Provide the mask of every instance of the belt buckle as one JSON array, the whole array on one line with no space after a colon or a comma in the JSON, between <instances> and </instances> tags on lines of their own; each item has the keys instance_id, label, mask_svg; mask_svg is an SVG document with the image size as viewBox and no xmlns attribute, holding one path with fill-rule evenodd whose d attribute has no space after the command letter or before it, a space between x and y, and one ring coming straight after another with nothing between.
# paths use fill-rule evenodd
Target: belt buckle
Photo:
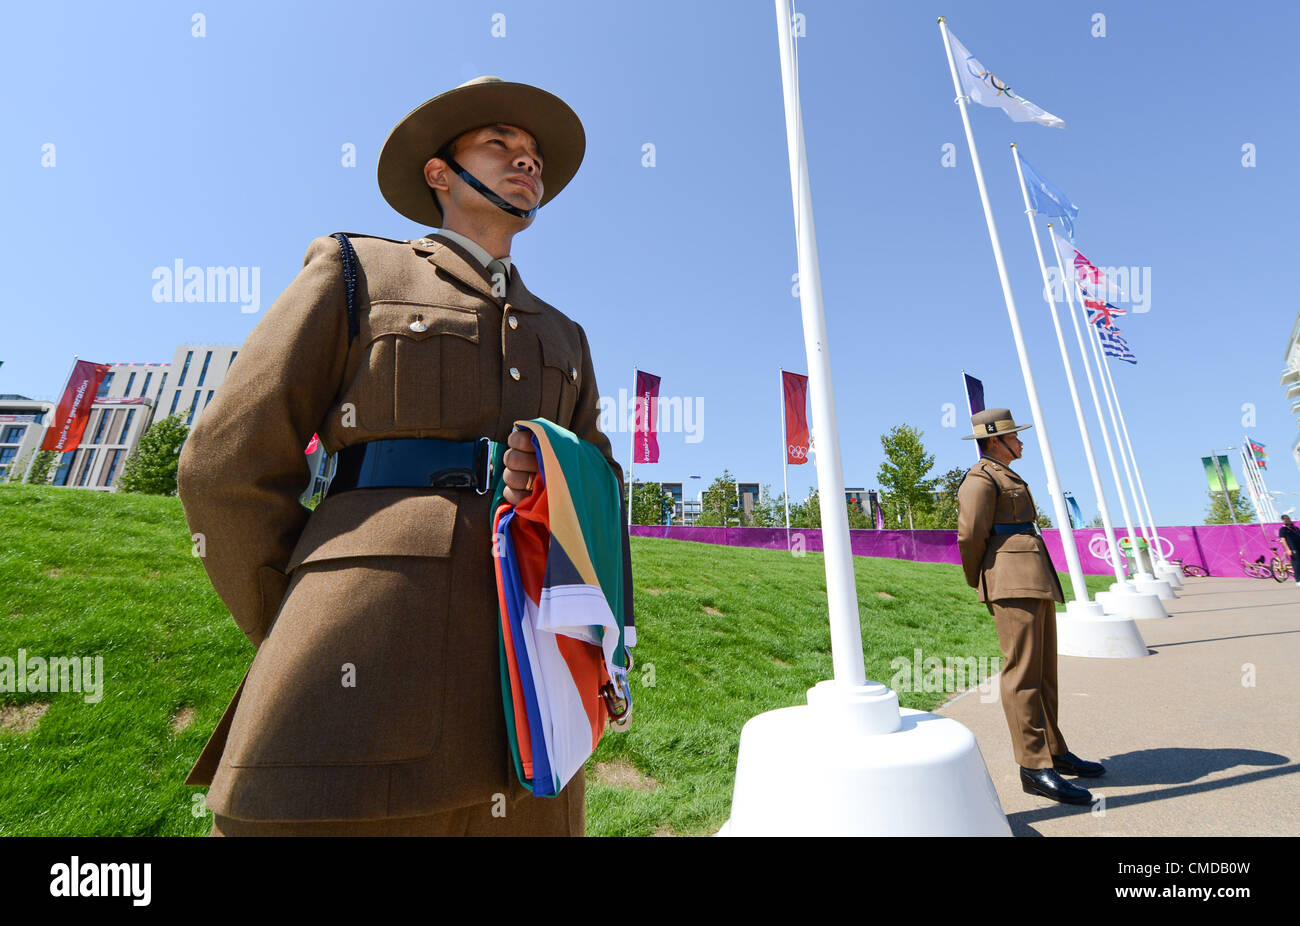
<instances>
[{"instance_id":1,"label":"belt buckle","mask_svg":"<svg viewBox=\"0 0 1300 926\"><path fill-rule=\"evenodd\" d=\"M490 492L492 475L492 462L491 441L486 437L480 437L477 442L475 458L475 470L477 479L476 492L479 496Z\"/></svg>"}]
</instances>

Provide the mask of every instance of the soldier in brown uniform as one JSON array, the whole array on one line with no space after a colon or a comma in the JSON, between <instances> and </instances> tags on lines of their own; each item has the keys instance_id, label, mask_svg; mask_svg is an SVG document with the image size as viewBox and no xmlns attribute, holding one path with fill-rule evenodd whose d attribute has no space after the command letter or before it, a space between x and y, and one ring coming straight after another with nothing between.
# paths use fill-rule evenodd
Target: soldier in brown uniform
<instances>
[{"instance_id":1,"label":"soldier in brown uniform","mask_svg":"<svg viewBox=\"0 0 1300 926\"><path fill-rule=\"evenodd\" d=\"M959 512L958 539L965 577L993 616L1003 656L1000 693L1024 792L1067 803L1086 804L1093 800L1089 791L1062 779L1059 772L1094 778L1105 773L1102 764L1083 760L1069 752L1058 725L1057 653L1055 603L1065 601L1060 583L1036 524L1036 508L1028 486L1008 465L1022 455L1023 444L1016 433L1032 425L1017 426L1008 409L990 409L972 415L973 433L962 438L977 440L982 458L968 471L958 491Z\"/></svg>"},{"instance_id":2,"label":"soldier in brown uniform","mask_svg":"<svg viewBox=\"0 0 1300 926\"><path fill-rule=\"evenodd\" d=\"M340 241L326 236L312 241L303 268L249 336L180 455L179 493L209 578L256 650L252 665L186 782L207 785L214 835L583 835L585 782L580 771L556 798L533 798L516 780L507 744L499 674L497 598L492 553L488 441L495 442L494 469L511 504L526 498L538 467L525 437L512 434L514 420L546 417L600 448L622 485L623 475L598 424L599 393L584 328L529 292L509 258L510 241L575 174L584 152L582 123L562 100L535 87L484 77L431 99L408 115L390 134L378 161L380 191L400 214L441 231L411 242L355 235L355 332L350 323ZM310 478L303 450L314 431L339 463L326 497L313 512L298 502Z\"/></svg>"}]
</instances>

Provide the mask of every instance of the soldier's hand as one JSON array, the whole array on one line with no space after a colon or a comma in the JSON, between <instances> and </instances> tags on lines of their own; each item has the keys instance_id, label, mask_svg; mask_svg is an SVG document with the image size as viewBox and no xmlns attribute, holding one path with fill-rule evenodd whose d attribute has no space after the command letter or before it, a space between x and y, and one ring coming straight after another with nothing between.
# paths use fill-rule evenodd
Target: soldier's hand
<instances>
[{"instance_id":1,"label":"soldier's hand","mask_svg":"<svg viewBox=\"0 0 1300 926\"><path fill-rule=\"evenodd\" d=\"M518 505L531 495L530 482L538 471L538 464L533 448L530 432L516 429L511 432L507 444L508 448L503 457L504 466L503 479L506 487L503 494L504 500L512 505Z\"/></svg>"}]
</instances>

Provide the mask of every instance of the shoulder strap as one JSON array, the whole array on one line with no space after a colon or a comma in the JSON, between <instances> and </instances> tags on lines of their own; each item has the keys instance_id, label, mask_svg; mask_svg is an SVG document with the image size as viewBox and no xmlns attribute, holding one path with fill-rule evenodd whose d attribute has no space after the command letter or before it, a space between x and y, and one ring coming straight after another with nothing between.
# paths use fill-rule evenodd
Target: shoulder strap
<instances>
[{"instance_id":1,"label":"shoulder strap","mask_svg":"<svg viewBox=\"0 0 1300 926\"><path fill-rule=\"evenodd\" d=\"M356 270L357 258L352 245L346 233L339 232L330 236L338 240L340 246L346 290L346 300L349 335L349 344L359 333L359 323L357 318L355 304Z\"/></svg>"}]
</instances>

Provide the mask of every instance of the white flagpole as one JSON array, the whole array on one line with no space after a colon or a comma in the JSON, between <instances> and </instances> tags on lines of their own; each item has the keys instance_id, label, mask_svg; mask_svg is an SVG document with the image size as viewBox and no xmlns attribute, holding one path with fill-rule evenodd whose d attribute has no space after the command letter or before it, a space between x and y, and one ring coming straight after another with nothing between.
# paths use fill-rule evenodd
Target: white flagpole
<instances>
[{"instance_id":1,"label":"white flagpole","mask_svg":"<svg viewBox=\"0 0 1300 926\"><path fill-rule=\"evenodd\" d=\"M939 23L947 55L957 103L960 111L1000 281L1030 405L1030 409L1046 473L1048 490L1057 518L1057 523L1062 525L1061 539L1076 597L1087 601L1086 587L1081 584L1082 571L1072 532L1069 527L1069 515L1061 489L1044 415L1042 411L1011 288L966 106L966 100L957 73L944 17L939 17Z\"/></svg>"},{"instance_id":2,"label":"white flagpole","mask_svg":"<svg viewBox=\"0 0 1300 926\"><path fill-rule=\"evenodd\" d=\"M808 364L809 386L814 432L821 436L815 459L818 483L835 686L866 686L856 583L848 527L843 478L817 248L793 46L792 24L788 0L776 0L788 147L797 237L801 311Z\"/></svg>"},{"instance_id":3,"label":"white flagpole","mask_svg":"<svg viewBox=\"0 0 1300 926\"><path fill-rule=\"evenodd\" d=\"M1256 512L1257 520L1261 528L1261 532L1266 534L1263 529L1266 518L1266 513L1260 495L1258 487L1250 472L1250 463L1247 448L1243 445L1239 450L1247 485L1248 492Z\"/></svg>"},{"instance_id":4,"label":"white flagpole","mask_svg":"<svg viewBox=\"0 0 1300 926\"><path fill-rule=\"evenodd\" d=\"M1117 417L1113 393L1108 381L1105 351L1101 344L1096 325L1089 324L1093 352L1111 421L1111 426L1116 438L1116 445L1129 489L1129 496L1133 499L1135 510L1138 504L1137 494ZM1144 570L1132 522L1128 515L1127 505L1125 505L1126 523L1135 563L1135 570L1134 578L1146 581L1153 580L1154 576Z\"/></svg>"},{"instance_id":5,"label":"white flagpole","mask_svg":"<svg viewBox=\"0 0 1300 926\"><path fill-rule=\"evenodd\" d=\"M1265 508L1270 523L1276 523L1280 520L1273 497L1267 488L1263 470L1255 460L1253 451L1250 450L1251 440L1243 433L1243 451L1249 451L1248 458L1251 465L1251 470L1255 477L1261 492L1261 496L1265 503Z\"/></svg>"},{"instance_id":6,"label":"white flagpole","mask_svg":"<svg viewBox=\"0 0 1300 926\"><path fill-rule=\"evenodd\" d=\"M1132 543L1134 538L1129 510L1121 486L1119 473L1088 356L1074 303L1072 277L1066 276L1059 250L1053 234L1052 239L1053 249L1066 297L1068 310L1076 336L1109 463L1119 496L1123 514ZM1103 490L1098 489L1099 508L1112 556L1112 563L1120 583L1125 582L1124 564L1118 544L1113 523Z\"/></svg>"},{"instance_id":7,"label":"white flagpole","mask_svg":"<svg viewBox=\"0 0 1300 926\"><path fill-rule=\"evenodd\" d=\"M1133 471L1132 479L1136 479L1137 489L1134 498L1140 521L1145 508L1146 525L1144 530L1148 544L1162 564L1164 560L1160 553L1158 539L1155 533L1155 527L1140 474L1140 470L1122 411L1122 407L1114 381L1112 372L1107 364L1105 371L1115 403L1116 410L1122 431L1124 443L1127 447L1128 455Z\"/></svg>"},{"instance_id":8,"label":"white flagpole","mask_svg":"<svg viewBox=\"0 0 1300 926\"><path fill-rule=\"evenodd\" d=\"M783 483L783 497L785 509L785 525L787 533L787 550L790 545L790 521L788 491L788 472L787 427L785 417L785 397L783 368L778 366L779 375L781 420L781 431Z\"/></svg>"},{"instance_id":9,"label":"white flagpole","mask_svg":"<svg viewBox=\"0 0 1300 926\"><path fill-rule=\"evenodd\" d=\"M1099 507L1104 510L1106 504L1085 417L1079 398L1072 366L1051 289L1041 244L1034 217L1035 213L1030 202L1017 147L1013 142L1011 147L1040 271L1043 284L1043 296L1049 308L1085 453L1094 490L1099 500ZM1080 573L1077 581L1072 577L1077 601L1088 602L1089 598L1080 566ZM1070 531L1071 536L1070 545L1075 547L1072 524L1068 520L1062 524L1062 531ZM1117 562L1112 561L1118 581L1123 582L1125 578ZM1077 555L1071 567L1078 566Z\"/></svg>"},{"instance_id":10,"label":"white flagpole","mask_svg":"<svg viewBox=\"0 0 1300 926\"><path fill-rule=\"evenodd\" d=\"M44 441L44 435L34 446L22 479L22 483L25 484L33 467L36 456L41 452L41 445ZM65 387L55 402L52 414L56 414L58 407L63 395L67 393L67 387L75 370L79 355L74 355L68 374L65 380ZM49 424L45 428L48 431Z\"/></svg>"},{"instance_id":11,"label":"white flagpole","mask_svg":"<svg viewBox=\"0 0 1300 926\"><path fill-rule=\"evenodd\" d=\"M635 442L637 430L637 423L636 410L639 399L637 392L637 366L634 364L633 375L633 425L631 429L628 486L628 524L629 530L632 524L634 481L633 477L635 461Z\"/></svg>"}]
</instances>

